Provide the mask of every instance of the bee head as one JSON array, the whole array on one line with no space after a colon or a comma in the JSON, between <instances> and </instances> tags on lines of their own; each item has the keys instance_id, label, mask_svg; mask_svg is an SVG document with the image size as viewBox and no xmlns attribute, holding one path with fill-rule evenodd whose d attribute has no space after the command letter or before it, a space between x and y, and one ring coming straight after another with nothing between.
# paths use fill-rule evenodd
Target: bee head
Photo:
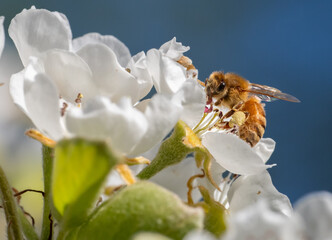
<instances>
[{"instance_id":1,"label":"bee head","mask_svg":"<svg viewBox=\"0 0 332 240\"><path fill-rule=\"evenodd\" d=\"M228 90L227 83L225 80L225 76L223 72L213 72L206 80L205 85L206 83L205 90L208 98L216 97L219 99L224 98L222 97L226 96Z\"/></svg>"}]
</instances>

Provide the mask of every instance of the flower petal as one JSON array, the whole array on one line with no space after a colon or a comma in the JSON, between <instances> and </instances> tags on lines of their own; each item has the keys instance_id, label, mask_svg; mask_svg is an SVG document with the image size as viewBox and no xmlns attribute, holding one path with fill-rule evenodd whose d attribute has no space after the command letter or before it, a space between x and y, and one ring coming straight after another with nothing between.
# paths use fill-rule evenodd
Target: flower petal
<instances>
[{"instance_id":1,"label":"flower petal","mask_svg":"<svg viewBox=\"0 0 332 240\"><path fill-rule=\"evenodd\" d=\"M124 153L129 153L136 144L141 140L147 129L147 122L143 114L139 111L133 108L129 98L124 98L117 104L110 102L108 98L99 97L92 99L85 104L84 104L82 108L73 108L68 111L66 115L66 125L69 132L75 136L87 138L88 139L109 140L113 148Z\"/></svg>"},{"instance_id":2,"label":"flower petal","mask_svg":"<svg viewBox=\"0 0 332 240\"><path fill-rule=\"evenodd\" d=\"M168 94L172 94L178 91L182 85L186 80L185 68L181 65L172 59L164 56L161 52L156 49L152 49L147 52L147 63L148 69L152 77L153 82L157 92L165 93Z\"/></svg>"},{"instance_id":3,"label":"flower petal","mask_svg":"<svg viewBox=\"0 0 332 240\"><path fill-rule=\"evenodd\" d=\"M277 212L285 214L286 216L290 216L292 212L292 207L290 202L287 196L281 193L275 188L273 184L270 176L268 172L264 171L263 173L255 175L245 176L241 176L235 180L228 192L228 197L230 206L229 209L232 212L236 212L248 206L252 205L262 199L264 199L268 201L270 205L271 209Z\"/></svg>"},{"instance_id":4,"label":"flower petal","mask_svg":"<svg viewBox=\"0 0 332 240\"><path fill-rule=\"evenodd\" d=\"M111 35L107 35L103 36L98 33L89 33L74 39L73 42L73 49L75 52L82 48L83 47L88 44L92 44L97 43L104 44L114 52L116 56L118 61L122 67L126 67L131 57L130 51L129 50L124 43L123 43L115 37Z\"/></svg>"},{"instance_id":5,"label":"flower petal","mask_svg":"<svg viewBox=\"0 0 332 240\"><path fill-rule=\"evenodd\" d=\"M332 230L331 226L332 220L332 194L328 192L317 192L319 193L314 193L307 196L297 202L295 206L295 211L301 216L305 226L304 226L306 238L311 240L318 239L325 240L332 239Z\"/></svg>"},{"instance_id":6,"label":"flower petal","mask_svg":"<svg viewBox=\"0 0 332 240\"><path fill-rule=\"evenodd\" d=\"M211 233L204 230L194 230L192 231L188 234L187 234L183 240L216 240L216 239Z\"/></svg>"},{"instance_id":7,"label":"flower petal","mask_svg":"<svg viewBox=\"0 0 332 240\"><path fill-rule=\"evenodd\" d=\"M57 12L51 12L44 9L38 9L32 8L27 10L25 9L13 18L10 24L8 32L10 36L13 40L18 50L21 59L24 66L28 65L28 60L30 56L34 56L39 57L42 52L55 48L69 50L71 46L72 33L67 19L61 14Z\"/></svg>"},{"instance_id":8,"label":"flower petal","mask_svg":"<svg viewBox=\"0 0 332 240\"><path fill-rule=\"evenodd\" d=\"M78 55L82 57L89 66L92 71L94 80L97 85L102 93L107 96L110 96L112 101L114 102L118 101L121 97L126 96L130 96L133 103L138 102L138 84L135 78L122 67L118 62L116 56L112 50L106 46L101 44L88 44L81 48L77 53Z\"/></svg>"},{"instance_id":9,"label":"flower petal","mask_svg":"<svg viewBox=\"0 0 332 240\"><path fill-rule=\"evenodd\" d=\"M225 240L246 240L253 239L257 240L276 239L284 239L280 230L288 218L271 210L267 201L259 201L259 202L246 208L243 210L236 213L235 215L231 215L229 219L226 232L222 239Z\"/></svg>"},{"instance_id":10,"label":"flower petal","mask_svg":"<svg viewBox=\"0 0 332 240\"><path fill-rule=\"evenodd\" d=\"M215 132L208 132L203 136L202 143L209 151L220 165L227 170L231 172L236 174L247 175L257 174L275 165L265 165L263 159L245 142L235 135Z\"/></svg>"},{"instance_id":11,"label":"flower petal","mask_svg":"<svg viewBox=\"0 0 332 240\"><path fill-rule=\"evenodd\" d=\"M143 153L147 151L164 139L168 133L172 130L179 118L182 110L181 106L176 105L172 103L170 98L159 94L156 94L149 102L144 112L144 114L148 122L148 128L146 133L138 144L131 153L133 155L138 155Z\"/></svg>"},{"instance_id":12,"label":"flower petal","mask_svg":"<svg viewBox=\"0 0 332 240\"><path fill-rule=\"evenodd\" d=\"M262 138L253 148L257 155L259 155L264 162L265 163L266 163L274 151L275 147L276 144L274 140L270 138Z\"/></svg>"},{"instance_id":13,"label":"flower petal","mask_svg":"<svg viewBox=\"0 0 332 240\"><path fill-rule=\"evenodd\" d=\"M179 163L168 167L164 169L150 179L150 181L154 182L164 187L178 195L183 201L187 201L187 194L188 190L187 186L187 182L190 177L196 174L201 173L197 167L196 168L196 163L194 158L190 157L185 159ZM198 191L195 191L193 197L195 200L199 199L200 195Z\"/></svg>"},{"instance_id":14,"label":"flower petal","mask_svg":"<svg viewBox=\"0 0 332 240\"><path fill-rule=\"evenodd\" d=\"M22 71L12 75L10 79L9 88L10 94L15 104L27 115L28 115L26 106L25 102L24 89L24 78L25 70L22 70Z\"/></svg>"},{"instance_id":15,"label":"flower petal","mask_svg":"<svg viewBox=\"0 0 332 240\"><path fill-rule=\"evenodd\" d=\"M76 96L80 93L84 95L83 101L89 99L98 94L98 91L93 80L91 71L88 66L79 56L74 53L68 51L62 50L51 50L46 52L43 56L43 62L46 75L50 77L58 87L60 95L68 101L75 103Z\"/></svg>"},{"instance_id":16,"label":"flower petal","mask_svg":"<svg viewBox=\"0 0 332 240\"><path fill-rule=\"evenodd\" d=\"M174 95L173 100L182 106L183 110L180 118L189 126L192 128L199 122L204 112L206 99L205 98L205 93L203 88L198 84L196 80L187 79L183 84L179 91Z\"/></svg>"},{"instance_id":17,"label":"flower petal","mask_svg":"<svg viewBox=\"0 0 332 240\"><path fill-rule=\"evenodd\" d=\"M0 19L0 56L1 56L4 46L5 41L4 26L3 28L4 17L1 16Z\"/></svg>"},{"instance_id":18,"label":"flower petal","mask_svg":"<svg viewBox=\"0 0 332 240\"><path fill-rule=\"evenodd\" d=\"M176 61L179 60L180 57L183 56L183 53L189 51L190 47L186 46L183 46L181 42L176 42L176 37L173 38L173 39L165 43L161 46L159 50L166 56Z\"/></svg>"},{"instance_id":19,"label":"flower petal","mask_svg":"<svg viewBox=\"0 0 332 240\"><path fill-rule=\"evenodd\" d=\"M61 139L63 136L63 131L60 125L60 114L59 101L58 97L59 95L54 84L52 82L46 75L34 70L32 65L29 65L23 75L21 74L13 77L14 81L18 82L16 78L24 76L24 101L26 108L26 113L27 115L38 129L44 134L56 141Z\"/></svg>"},{"instance_id":20,"label":"flower petal","mask_svg":"<svg viewBox=\"0 0 332 240\"><path fill-rule=\"evenodd\" d=\"M140 52L131 58L127 66L128 69L130 69L130 73L136 78L137 78L138 86L138 90L139 94L138 95L138 99L142 99L143 98L149 93L153 86L152 78L151 77L149 72L147 68L146 60L146 56L144 52Z\"/></svg>"}]
</instances>

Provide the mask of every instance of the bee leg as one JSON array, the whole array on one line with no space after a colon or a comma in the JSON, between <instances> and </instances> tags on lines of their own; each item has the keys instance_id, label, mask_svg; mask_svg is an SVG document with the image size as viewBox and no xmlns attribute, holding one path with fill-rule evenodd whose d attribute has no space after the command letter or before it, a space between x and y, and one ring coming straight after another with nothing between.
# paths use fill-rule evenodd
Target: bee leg
<instances>
[{"instance_id":1,"label":"bee leg","mask_svg":"<svg viewBox=\"0 0 332 240\"><path fill-rule=\"evenodd\" d=\"M243 106L244 102L243 103L242 101L238 103L230 110L223 116L222 116L221 120L223 120L232 116L235 112L239 111L242 106Z\"/></svg>"},{"instance_id":2,"label":"bee leg","mask_svg":"<svg viewBox=\"0 0 332 240\"><path fill-rule=\"evenodd\" d=\"M233 107L232 109L236 111L237 111L243 106L244 102L242 101L241 101L234 106Z\"/></svg>"}]
</instances>

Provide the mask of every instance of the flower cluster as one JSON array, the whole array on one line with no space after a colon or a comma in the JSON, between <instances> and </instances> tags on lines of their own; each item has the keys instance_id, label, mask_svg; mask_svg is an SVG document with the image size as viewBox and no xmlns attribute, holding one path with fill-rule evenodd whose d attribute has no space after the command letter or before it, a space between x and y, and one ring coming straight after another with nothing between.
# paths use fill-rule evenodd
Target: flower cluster
<instances>
[{"instance_id":1,"label":"flower cluster","mask_svg":"<svg viewBox=\"0 0 332 240\"><path fill-rule=\"evenodd\" d=\"M265 164L275 149L275 142L269 138L262 138L253 148L230 131L216 127L217 122L231 109L207 109L207 99L203 84L198 78L198 71L189 58L184 55L189 49L174 38L158 48L132 55L124 44L114 36L91 33L73 39L69 21L62 13L33 8L20 12L10 23L9 34L15 44L25 69L11 76L10 92L14 102L31 120L42 136L56 143L56 156L52 190L55 213L60 224L59 240L74 235L83 239L93 236L89 231L95 231L110 237L126 236L132 238L131 231L118 233L116 229L99 229L96 224L111 224L113 220L104 214L114 214L116 221L127 223L136 220L129 214L121 215L117 208L139 206L133 210L141 209L147 218L132 225L140 231L155 232L179 239L192 230L184 239L213 239L217 237L225 240L242 239L328 239L332 233L325 223L332 222L332 198L329 192L311 196L299 203L293 212L289 199L275 188L267 169L274 166ZM91 207L94 196L99 194L107 177L108 191L104 192L107 197L103 204L94 211ZM183 219L186 231L172 232L160 226L174 223L174 219ZM144 203L144 191L157 193ZM169 190L160 189L139 179L146 179ZM321 227L317 227L318 214L323 216L323 221ZM160 214L164 211L174 215L173 220ZM112 153L100 146L100 142L105 143ZM95 148L88 145L89 141L98 142ZM165 198L174 203L174 208L167 205ZM2 50L3 35L0 31L0 50ZM76 206L87 207L80 214ZM91 166L95 166L95 176L91 176ZM161 212L151 212L155 204ZM149 222L150 214L157 224ZM70 169L79 166L82 160L82 169ZM137 165L130 168L122 163ZM76 170L74 177L67 173ZM140 163L149 163L152 159L151 165L146 166ZM134 239L144 239L144 234ZM180 198L187 203L184 207ZM150 239L164 239L156 236ZM88 220L77 220L84 217Z\"/></svg>"}]
</instances>

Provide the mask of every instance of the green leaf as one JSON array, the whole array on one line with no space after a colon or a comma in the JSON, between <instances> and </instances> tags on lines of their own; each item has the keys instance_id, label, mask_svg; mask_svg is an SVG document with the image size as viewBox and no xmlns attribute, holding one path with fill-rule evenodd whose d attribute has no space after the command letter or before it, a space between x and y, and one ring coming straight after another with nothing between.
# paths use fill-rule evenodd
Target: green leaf
<instances>
[{"instance_id":1,"label":"green leaf","mask_svg":"<svg viewBox=\"0 0 332 240\"><path fill-rule=\"evenodd\" d=\"M203 225L203 212L201 208L195 208L185 205L176 195L157 185L150 182L143 181L129 186L118 192L115 196L104 203L93 213L88 221L81 226L76 239L84 240L85 239L119 239L124 240L131 239L136 234L140 232L149 232L158 233L173 239L182 239L190 231L194 229L202 229Z\"/></svg>"},{"instance_id":2,"label":"green leaf","mask_svg":"<svg viewBox=\"0 0 332 240\"><path fill-rule=\"evenodd\" d=\"M93 206L95 206L97 198L103 183L111 168L121 161L110 149L104 142L97 142L80 139L71 139L69 140L64 140L58 143L55 149L55 162L53 175L52 188L53 205L57 213L55 217L59 220L62 228L76 226L82 223L87 217Z\"/></svg>"},{"instance_id":3,"label":"green leaf","mask_svg":"<svg viewBox=\"0 0 332 240\"><path fill-rule=\"evenodd\" d=\"M138 178L143 179L149 179L160 171L169 166L180 162L189 154L203 147L199 139L196 135L183 121L179 121L176 125L173 132L171 136L162 143L159 150L157 155L154 160L137 175Z\"/></svg>"},{"instance_id":4,"label":"green leaf","mask_svg":"<svg viewBox=\"0 0 332 240\"><path fill-rule=\"evenodd\" d=\"M202 186L199 186L199 189L203 197L204 201L204 205L202 205L206 213L205 215L204 224L204 228L208 231L212 233L217 237L220 237L222 233L226 230L226 227L224 217L226 211L225 207L218 202L214 201L210 196L208 190Z\"/></svg>"}]
</instances>

